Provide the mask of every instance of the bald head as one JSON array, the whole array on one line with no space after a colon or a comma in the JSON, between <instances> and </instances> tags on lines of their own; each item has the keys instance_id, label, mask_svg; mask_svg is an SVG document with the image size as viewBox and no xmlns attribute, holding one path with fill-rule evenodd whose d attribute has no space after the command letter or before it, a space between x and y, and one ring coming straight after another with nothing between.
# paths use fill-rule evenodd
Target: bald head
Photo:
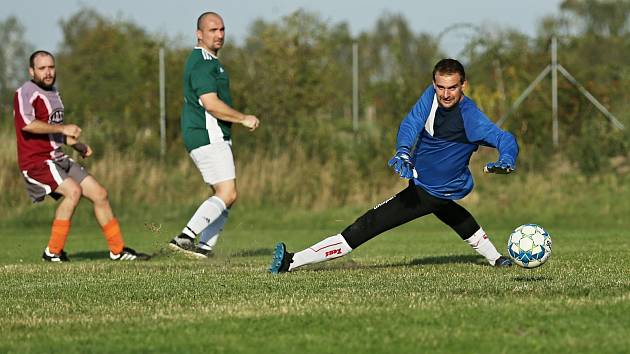
<instances>
[{"instance_id":1,"label":"bald head","mask_svg":"<svg viewBox=\"0 0 630 354\"><path fill-rule=\"evenodd\" d=\"M225 27L222 18L217 14L213 12L207 12L199 16L198 20L197 39L198 39L197 46L201 47L215 55L218 54L219 49L221 49L224 43L225 31Z\"/></svg>"},{"instance_id":2,"label":"bald head","mask_svg":"<svg viewBox=\"0 0 630 354\"><path fill-rule=\"evenodd\" d=\"M199 16L197 22L197 30L202 30L202 26L203 26L205 21L211 19L217 21L217 20L222 22L222 19L220 15L214 12L205 12Z\"/></svg>"}]
</instances>

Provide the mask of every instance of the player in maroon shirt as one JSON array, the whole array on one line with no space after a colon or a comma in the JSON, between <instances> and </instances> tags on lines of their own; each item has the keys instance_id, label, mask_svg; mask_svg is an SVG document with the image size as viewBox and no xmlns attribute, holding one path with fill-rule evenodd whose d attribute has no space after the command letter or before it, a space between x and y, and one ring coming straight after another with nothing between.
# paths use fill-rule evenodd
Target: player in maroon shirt
<instances>
[{"instance_id":1,"label":"player in maroon shirt","mask_svg":"<svg viewBox=\"0 0 630 354\"><path fill-rule=\"evenodd\" d=\"M26 183L28 194L34 202L41 202L47 194L56 199L63 197L56 210L49 242L42 256L45 261L58 262L69 261L64 247L69 232L72 215L81 198L85 197L93 203L96 218L107 241L111 260L125 260L148 259L148 255L135 252L132 248L125 247L118 221L114 216L108 199L107 192L83 167L68 157L61 148L65 144L72 146L84 158L92 156L92 148L78 140L81 134L81 128L73 124L64 124L64 108L59 94L54 85L56 79L55 62L53 55L45 51L36 51L31 55L29 63L29 73L32 79L17 89L14 98L14 117L17 140L18 163Z\"/></svg>"}]
</instances>

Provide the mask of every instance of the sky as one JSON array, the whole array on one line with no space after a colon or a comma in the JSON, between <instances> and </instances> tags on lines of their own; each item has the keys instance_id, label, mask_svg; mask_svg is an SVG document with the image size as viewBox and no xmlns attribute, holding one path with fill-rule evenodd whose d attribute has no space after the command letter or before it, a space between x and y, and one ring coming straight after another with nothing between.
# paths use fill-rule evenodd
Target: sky
<instances>
[{"instance_id":1,"label":"sky","mask_svg":"<svg viewBox=\"0 0 630 354\"><path fill-rule=\"evenodd\" d=\"M212 1L178 0L172 1L120 0L0 0L0 21L13 14L26 27L25 40L37 48L55 52L63 40L59 20L66 20L83 7L88 7L109 18L131 21L150 33L165 34L170 38L180 38L191 45L195 44L195 26L198 15L207 10L221 13L226 26L226 38L240 44L246 36L253 21L261 18L267 21L275 21L299 9L315 12L326 22L332 24L347 22L353 35L372 29L383 13L403 14L415 33L425 32L436 35L458 24L465 23L492 28L512 28L531 36L535 35L540 21L544 16L557 14L561 0L459 0L437 1L413 0L369 0L357 1L345 0L236 0ZM449 56L457 56L471 34L469 29L449 31L442 39L442 47Z\"/></svg>"}]
</instances>

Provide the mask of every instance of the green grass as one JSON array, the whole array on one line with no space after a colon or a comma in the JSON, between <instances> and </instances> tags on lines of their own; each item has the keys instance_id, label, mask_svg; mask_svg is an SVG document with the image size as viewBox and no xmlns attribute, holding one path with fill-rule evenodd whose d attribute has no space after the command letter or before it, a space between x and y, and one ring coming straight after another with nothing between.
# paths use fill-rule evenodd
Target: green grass
<instances>
[{"instance_id":1,"label":"green grass","mask_svg":"<svg viewBox=\"0 0 630 354\"><path fill-rule=\"evenodd\" d=\"M625 225L614 224L609 228L575 228L545 224L554 241L554 252L547 264L534 270L491 268L452 232L430 216L379 236L344 258L275 277L266 272L274 242L284 240L292 251L304 247L341 230L361 212L347 209L314 213L271 210L258 212L235 209L214 259L199 261L172 254L163 249L167 241L178 231L184 218L170 213L158 231L143 224L156 221L122 219L128 245L156 255L149 263L116 264L107 260L105 243L93 221L75 220L67 246L72 262L67 264L45 264L39 258L48 236L47 223L19 225L21 221L6 222L0 234L5 247L0 250L0 352L5 353L152 353L156 352L203 353L291 353L512 353L516 352L579 353L626 353L630 345L627 330L630 326L630 257ZM497 246L503 250L512 221L501 224L480 218Z\"/></svg>"}]
</instances>

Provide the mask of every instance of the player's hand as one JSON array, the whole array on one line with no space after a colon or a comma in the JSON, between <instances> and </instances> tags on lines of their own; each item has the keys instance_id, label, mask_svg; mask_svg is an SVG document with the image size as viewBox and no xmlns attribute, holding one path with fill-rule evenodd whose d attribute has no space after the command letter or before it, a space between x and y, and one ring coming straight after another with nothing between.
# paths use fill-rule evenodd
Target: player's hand
<instances>
[{"instance_id":1,"label":"player's hand","mask_svg":"<svg viewBox=\"0 0 630 354\"><path fill-rule=\"evenodd\" d=\"M396 173L399 174L401 178L409 179L413 178L417 178L417 173L410 159L409 154L405 151L398 151L393 158L389 160L388 165L393 168Z\"/></svg>"},{"instance_id":2,"label":"player's hand","mask_svg":"<svg viewBox=\"0 0 630 354\"><path fill-rule=\"evenodd\" d=\"M484 172L487 173L504 174L508 174L514 171L515 169L514 165L511 163L500 160L499 161L486 164L484 168Z\"/></svg>"},{"instance_id":3,"label":"player's hand","mask_svg":"<svg viewBox=\"0 0 630 354\"><path fill-rule=\"evenodd\" d=\"M256 116L252 115L245 115L243 121L240 123L251 131L253 131L259 127L260 123L259 119Z\"/></svg>"},{"instance_id":4,"label":"player's hand","mask_svg":"<svg viewBox=\"0 0 630 354\"><path fill-rule=\"evenodd\" d=\"M75 138L73 139L78 139L80 136L81 132L81 128L78 126L74 124L68 124L62 126L62 134L68 137Z\"/></svg>"}]
</instances>

